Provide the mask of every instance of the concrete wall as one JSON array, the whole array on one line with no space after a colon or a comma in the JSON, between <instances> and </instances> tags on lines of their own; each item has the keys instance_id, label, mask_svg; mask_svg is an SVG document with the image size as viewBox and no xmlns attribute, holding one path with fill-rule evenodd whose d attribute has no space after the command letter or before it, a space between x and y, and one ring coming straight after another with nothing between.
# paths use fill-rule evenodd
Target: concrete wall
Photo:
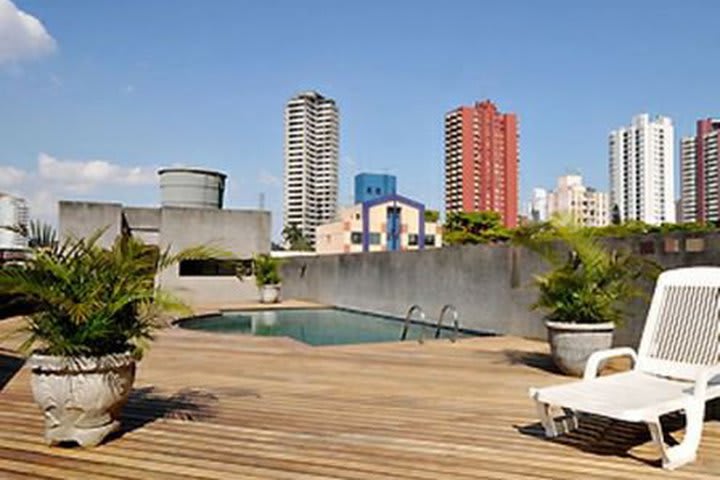
<instances>
[{"instance_id":1,"label":"concrete wall","mask_svg":"<svg viewBox=\"0 0 720 480\"><path fill-rule=\"evenodd\" d=\"M84 238L94 234L99 228L107 228L99 240L100 246L109 247L121 232L122 204L116 203L78 202L74 201L59 201L59 232L60 238Z\"/></svg>"},{"instance_id":2,"label":"concrete wall","mask_svg":"<svg viewBox=\"0 0 720 480\"><path fill-rule=\"evenodd\" d=\"M479 330L535 337L543 336L544 332L540 314L530 313L528 307L534 299L535 292L530 288L531 272L541 270L540 259L528 251L502 246L464 246L418 251L365 253L321 256L288 260L283 266L283 295L288 298L302 298L345 307L403 316L410 305L420 304L430 318L436 318L443 305L449 303L458 307L462 327Z\"/></svg>"},{"instance_id":3,"label":"concrete wall","mask_svg":"<svg viewBox=\"0 0 720 480\"><path fill-rule=\"evenodd\" d=\"M209 245L227 251L237 258L248 259L257 253L268 253L270 248L271 217L269 212L254 210L218 210L166 207L161 209L160 230L160 248L170 246L173 253L188 247L200 245ZM235 303L257 299L257 289L252 277L241 281L234 277L179 277L179 266L175 266L161 274L160 281L163 287L178 294L193 305L228 303Z\"/></svg>"},{"instance_id":4,"label":"concrete wall","mask_svg":"<svg viewBox=\"0 0 720 480\"><path fill-rule=\"evenodd\" d=\"M421 251L345 254L287 259L283 266L283 295L287 298L301 298L351 308L386 313L402 317L411 304L421 304L430 318L436 318L445 303L455 304L459 312L461 327L534 338L546 338L541 314L529 309L538 294L532 283L533 275L548 269L543 261L533 253L521 248L502 246L463 246ZM689 265L720 265L720 234L703 236L704 251L687 251L685 235L673 235L664 239L658 235L609 242L629 249L659 263L666 269ZM617 330L615 342L619 345L637 345L644 325L647 302L636 301L628 306L628 320Z\"/></svg>"},{"instance_id":5,"label":"concrete wall","mask_svg":"<svg viewBox=\"0 0 720 480\"><path fill-rule=\"evenodd\" d=\"M137 207L123 207L123 215L124 225L129 231L132 236L141 240L146 244L159 245L159 237L161 210L157 208Z\"/></svg>"},{"instance_id":6,"label":"concrete wall","mask_svg":"<svg viewBox=\"0 0 720 480\"><path fill-rule=\"evenodd\" d=\"M271 220L269 212L256 210L219 210L169 207L157 208L124 207L120 204L61 201L60 206L60 238L72 236L79 238L86 237L100 228L107 228L99 242L102 246L109 247L124 228L128 228L131 234L152 245L159 245L162 249L170 246L173 253L188 247L203 245L212 246L230 254L233 258L250 259L255 253L268 253L270 248ZM234 304L245 301L256 301L258 294L253 277L241 281L233 276L217 277L203 276L179 277L179 265L175 265L160 275L159 283L192 305Z\"/></svg>"}]
</instances>

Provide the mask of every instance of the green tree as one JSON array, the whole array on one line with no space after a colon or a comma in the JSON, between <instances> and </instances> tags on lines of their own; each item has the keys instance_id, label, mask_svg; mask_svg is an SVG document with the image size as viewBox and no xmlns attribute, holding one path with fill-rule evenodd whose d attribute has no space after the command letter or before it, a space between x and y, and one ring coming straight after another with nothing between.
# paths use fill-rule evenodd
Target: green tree
<instances>
[{"instance_id":1,"label":"green tree","mask_svg":"<svg viewBox=\"0 0 720 480\"><path fill-rule=\"evenodd\" d=\"M291 251L312 251L313 249L311 243L298 227L296 224L290 224L283 227L282 236Z\"/></svg>"},{"instance_id":2,"label":"green tree","mask_svg":"<svg viewBox=\"0 0 720 480\"><path fill-rule=\"evenodd\" d=\"M440 214L437 210L426 209L424 213L424 220L429 223L434 223L438 222Z\"/></svg>"},{"instance_id":3,"label":"green tree","mask_svg":"<svg viewBox=\"0 0 720 480\"><path fill-rule=\"evenodd\" d=\"M499 213L491 211L483 211L479 212L452 212L448 214L443 232L443 239L445 244L450 245L473 244L478 244L508 241L511 237L511 232L502 225L501 217Z\"/></svg>"}]
</instances>

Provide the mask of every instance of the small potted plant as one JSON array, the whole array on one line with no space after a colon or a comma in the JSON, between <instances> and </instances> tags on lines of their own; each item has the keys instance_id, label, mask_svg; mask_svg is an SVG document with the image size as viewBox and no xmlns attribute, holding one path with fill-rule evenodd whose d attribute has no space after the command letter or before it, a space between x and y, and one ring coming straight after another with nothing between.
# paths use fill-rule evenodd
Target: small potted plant
<instances>
[{"instance_id":1,"label":"small potted plant","mask_svg":"<svg viewBox=\"0 0 720 480\"><path fill-rule=\"evenodd\" d=\"M120 411L127 399L134 381L136 364L164 315L173 310L186 310L181 303L155 286L157 272L183 259L207 258L209 251L201 247L188 249L176 254L150 247L129 236L120 236L109 249L98 246L101 231L86 239L72 239L59 244L39 245L33 249L29 258L23 266L0 269L0 294L18 296L32 308L25 329L29 336L20 349L31 353L28 363L32 370L31 385L34 398L42 410L45 418L45 441L50 445L73 441L84 447L95 446L120 426Z\"/></svg>"},{"instance_id":2,"label":"small potted plant","mask_svg":"<svg viewBox=\"0 0 720 480\"><path fill-rule=\"evenodd\" d=\"M535 277L535 284L539 290L539 296L532 309L543 309L553 361L562 372L576 376L582 376L588 358L594 352L612 347L615 326L623 322L626 304L634 298L645 295L640 283L643 279L650 280L658 274L659 267L652 262L626 252L607 248L595 234L593 229L579 226L570 220L556 219L522 242L540 254L553 267L549 272Z\"/></svg>"},{"instance_id":3,"label":"small potted plant","mask_svg":"<svg viewBox=\"0 0 720 480\"><path fill-rule=\"evenodd\" d=\"M268 304L278 302L280 298L281 280L279 270L279 260L267 254L258 254L253 257L253 271L255 278L256 284L259 290L260 302Z\"/></svg>"}]
</instances>

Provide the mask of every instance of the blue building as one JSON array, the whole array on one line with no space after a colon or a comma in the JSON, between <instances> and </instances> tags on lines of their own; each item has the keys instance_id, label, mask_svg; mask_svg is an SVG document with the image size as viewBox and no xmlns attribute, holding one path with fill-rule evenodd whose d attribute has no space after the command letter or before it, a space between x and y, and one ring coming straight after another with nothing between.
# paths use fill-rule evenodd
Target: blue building
<instances>
[{"instance_id":1,"label":"blue building","mask_svg":"<svg viewBox=\"0 0 720 480\"><path fill-rule=\"evenodd\" d=\"M362 173L355 176L355 180L354 184L355 188L354 201L355 204L363 203L383 197L397 194L396 178L394 175L380 174Z\"/></svg>"}]
</instances>

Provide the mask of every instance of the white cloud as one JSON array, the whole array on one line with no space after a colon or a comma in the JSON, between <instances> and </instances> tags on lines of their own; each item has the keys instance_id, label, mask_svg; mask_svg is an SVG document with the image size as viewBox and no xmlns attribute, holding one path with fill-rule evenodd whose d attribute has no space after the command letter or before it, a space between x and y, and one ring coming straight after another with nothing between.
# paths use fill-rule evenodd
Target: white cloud
<instances>
[{"instance_id":1,"label":"white cloud","mask_svg":"<svg viewBox=\"0 0 720 480\"><path fill-rule=\"evenodd\" d=\"M38 173L40 180L57 183L61 189L76 192L87 192L104 185L129 186L154 185L157 181L156 169L148 167L125 167L103 160L90 160L86 161L68 160L61 160L41 152L38 157Z\"/></svg>"},{"instance_id":2,"label":"white cloud","mask_svg":"<svg viewBox=\"0 0 720 480\"><path fill-rule=\"evenodd\" d=\"M57 46L56 42L46 30L42 23L36 18L20 10L9 0L0 0L0 65L34 58L54 52Z\"/></svg>"},{"instance_id":3,"label":"white cloud","mask_svg":"<svg viewBox=\"0 0 720 480\"><path fill-rule=\"evenodd\" d=\"M125 167L105 160L63 160L41 152L38 156L36 169L24 170L12 166L0 165L0 191L23 197L28 200L32 216L52 223L56 221L58 199L77 199L101 197L109 192L122 196L122 192L135 191L141 187L157 184L156 167L142 166Z\"/></svg>"},{"instance_id":4,"label":"white cloud","mask_svg":"<svg viewBox=\"0 0 720 480\"><path fill-rule=\"evenodd\" d=\"M0 165L0 187L16 187L26 178L27 174L26 172L17 168L10 166L4 166Z\"/></svg>"}]
</instances>

